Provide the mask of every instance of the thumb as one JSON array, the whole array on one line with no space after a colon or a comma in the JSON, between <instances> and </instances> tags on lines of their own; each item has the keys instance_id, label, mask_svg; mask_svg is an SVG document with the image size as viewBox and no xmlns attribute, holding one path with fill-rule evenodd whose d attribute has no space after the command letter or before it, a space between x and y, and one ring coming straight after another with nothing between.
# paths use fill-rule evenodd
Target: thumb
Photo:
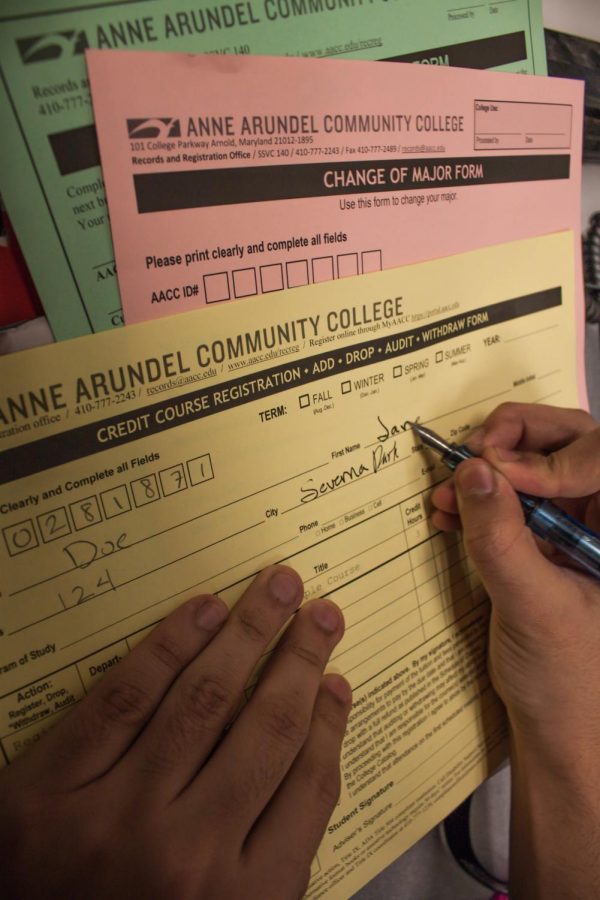
<instances>
[{"instance_id":1,"label":"thumb","mask_svg":"<svg viewBox=\"0 0 600 900\"><path fill-rule=\"evenodd\" d=\"M549 609L548 585L555 596L560 596L560 581L565 577L561 570L546 559L540 551L532 533L526 525L519 499L508 481L482 458L475 458L462 462L457 468L455 478L457 498L466 549L495 607L509 616L515 616L522 625L525 617L540 615L542 607Z\"/></svg>"}]
</instances>

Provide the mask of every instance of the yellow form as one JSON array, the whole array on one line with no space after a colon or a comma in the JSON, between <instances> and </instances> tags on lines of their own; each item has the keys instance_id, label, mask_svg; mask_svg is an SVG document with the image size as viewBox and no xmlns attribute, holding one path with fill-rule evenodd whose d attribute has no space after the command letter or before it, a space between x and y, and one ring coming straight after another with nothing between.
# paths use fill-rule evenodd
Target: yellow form
<instances>
[{"instance_id":1,"label":"yellow form","mask_svg":"<svg viewBox=\"0 0 600 900\"><path fill-rule=\"evenodd\" d=\"M343 792L315 861L308 897L346 898L439 821L504 758L506 726L486 673L487 601L457 538L436 533L427 520L430 488L449 474L440 463L416 445L407 420L427 423L458 443L500 402L510 400L577 406L572 234L564 232L393 270L259 297L29 351L0 360L0 749L7 763L55 722L165 614L193 594L212 590L233 604L255 573L268 563L287 562L305 579L306 596L330 595L343 609L348 629L330 664L349 678L355 697L342 757Z\"/></svg>"}]
</instances>

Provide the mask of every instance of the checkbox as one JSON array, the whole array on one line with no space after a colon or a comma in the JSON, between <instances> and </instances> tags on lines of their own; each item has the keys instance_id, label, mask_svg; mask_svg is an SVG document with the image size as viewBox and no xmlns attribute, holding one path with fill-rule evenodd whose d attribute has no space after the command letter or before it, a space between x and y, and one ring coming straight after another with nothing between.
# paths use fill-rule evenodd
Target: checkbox
<instances>
[{"instance_id":1,"label":"checkbox","mask_svg":"<svg viewBox=\"0 0 600 900\"><path fill-rule=\"evenodd\" d=\"M234 294L236 298L241 298L258 294L256 276L256 270L251 267L249 268L234 270L232 274L233 276Z\"/></svg>"},{"instance_id":2,"label":"checkbox","mask_svg":"<svg viewBox=\"0 0 600 900\"><path fill-rule=\"evenodd\" d=\"M348 277L359 274L359 266L358 253L353 253L349 254L342 254L337 256L338 278Z\"/></svg>"},{"instance_id":3,"label":"checkbox","mask_svg":"<svg viewBox=\"0 0 600 900\"><path fill-rule=\"evenodd\" d=\"M230 299L229 283L227 271L220 273L212 273L203 276L206 299L207 304L225 301Z\"/></svg>"},{"instance_id":4,"label":"checkbox","mask_svg":"<svg viewBox=\"0 0 600 900\"><path fill-rule=\"evenodd\" d=\"M299 396L299 404L300 408L306 408L310 406L310 397L308 394L304 394Z\"/></svg>"},{"instance_id":5,"label":"checkbox","mask_svg":"<svg viewBox=\"0 0 600 900\"><path fill-rule=\"evenodd\" d=\"M351 381L343 381L341 384L341 390L342 394L347 394L351 392Z\"/></svg>"},{"instance_id":6,"label":"checkbox","mask_svg":"<svg viewBox=\"0 0 600 900\"><path fill-rule=\"evenodd\" d=\"M308 261L306 260L298 260L286 263L287 284L289 288L305 285L309 284Z\"/></svg>"},{"instance_id":7,"label":"checkbox","mask_svg":"<svg viewBox=\"0 0 600 900\"><path fill-rule=\"evenodd\" d=\"M362 270L363 274L382 270L382 255L381 250L374 250L370 251L363 251L361 254Z\"/></svg>"},{"instance_id":8,"label":"checkbox","mask_svg":"<svg viewBox=\"0 0 600 900\"><path fill-rule=\"evenodd\" d=\"M334 260L333 256L328 256L326 257L313 258L312 263L313 282L318 283L334 279Z\"/></svg>"},{"instance_id":9,"label":"checkbox","mask_svg":"<svg viewBox=\"0 0 600 900\"><path fill-rule=\"evenodd\" d=\"M403 367L402 365L398 365L393 368L393 377L396 378L401 377L403 373Z\"/></svg>"},{"instance_id":10,"label":"checkbox","mask_svg":"<svg viewBox=\"0 0 600 900\"><path fill-rule=\"evenodd\" d=\"M435 363L439 363L443 361L443 351L439 350L441 351L436 351L435 356Z\"/></svg>"},{"instance_id":11,"label":"checkbox","mask_svg":"<svg viewBox=\"0 0 600 900\"><path fill-rule=\"evenodd\" d=\"M283 279L283 268L282 264L272 264L260 266L260 272L262 292L264 293L283 290L284 286Z\"/></svg>"}]
</instances>

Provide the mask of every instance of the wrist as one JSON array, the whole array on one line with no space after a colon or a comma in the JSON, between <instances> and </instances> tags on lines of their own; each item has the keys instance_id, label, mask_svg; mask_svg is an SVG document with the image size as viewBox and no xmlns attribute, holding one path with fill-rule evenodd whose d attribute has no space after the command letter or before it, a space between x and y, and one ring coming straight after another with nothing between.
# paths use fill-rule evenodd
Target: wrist
<instances>
[{"instance_id":1,"label":"wrist","mask_svg":"<svg viewBox=\"0 0 600 900\"><path fill-rule=\"evenodd\" d=\"M544 801L549 788L552 796L560 797L561 803L566 798L572 803L596 801L600 816L600 772L598 772L596 745L590 745L584 741L552 739L538 732L536 735L520 733L511 727L511 765L515 781L520 782L523 790L534 800Z\"/></svg>"},{"instance_id":2,"label":"wrist","mask_svg":"<svg viewBox=\"0 0 600 900\"><path fill-rule=\"evenodd\" d=\"M515 900L542 900L550 896L555 900L571 900L576 896L596 897L600 878L600 861L597 850L600 839L600 776L594 763L594 746L574 744L562 758L556 743L546 748L540 746L540 740L512 732L511 737L511 767L512 789L511 816L511 897Z\"/></svg>"}]
</instances>

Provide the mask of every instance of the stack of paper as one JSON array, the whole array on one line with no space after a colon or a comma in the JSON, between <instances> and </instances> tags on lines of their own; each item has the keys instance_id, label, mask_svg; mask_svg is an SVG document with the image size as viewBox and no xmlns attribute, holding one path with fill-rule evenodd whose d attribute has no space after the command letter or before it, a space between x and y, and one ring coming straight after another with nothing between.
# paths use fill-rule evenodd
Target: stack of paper
<instances>
[{"instance_id":1,"label":"stack of paper","mask_svg":"<svg viewBox=\"0 0 600 900\"><path fill-rule=\"evenodd\" d=\"M342 795L316 859L308 898L351 895L448 813L498 765L506 753L506 725L486 672L487 601L459 541L434 531L428 520L430 491L446 473L417 447L406 422L418 419L458 442L500 402L511 399L571 406L585 403L581 345L583 310L578 243L582 107L581 84L517 73L544 72L538 5L522 2L450 8L439 2L347 7L280 0L179 10L160 0L132 5L79 3L77 13L43 11L44 3L18 3L3 16L3 101L8 133L0 155L0 184L56 336L77 338L0 360L0 523L1 583L0 750L7 763L38 737L157 621L190 595L213 590L232 603L261 567L280 560L298 568L309 596L331 596L344 610L347 632L331 663L353 684L354 703L342 756Z\"/></svg>"}]
</instances>

